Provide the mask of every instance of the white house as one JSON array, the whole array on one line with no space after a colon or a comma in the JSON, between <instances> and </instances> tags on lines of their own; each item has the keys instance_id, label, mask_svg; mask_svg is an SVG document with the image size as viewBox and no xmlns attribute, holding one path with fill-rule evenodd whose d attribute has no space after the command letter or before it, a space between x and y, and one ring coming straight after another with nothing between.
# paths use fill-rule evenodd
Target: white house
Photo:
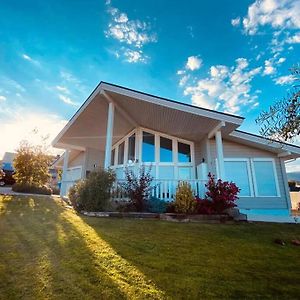
<instances>
[{"instance_id":1,"label":"white house","mask_svg":"<svg viewBox=\"0 0 300 300\"><path fill-rule=\"evenodd\" d=\"M158 188L153 191L160 199L171 200L174 195L178 180L190 181L196 195L203 195L208 172L215 174L219 178L235 182L241 189L238 202L238 207L249 214L262 212L266 214L289 215L291 204L285 166L286 161L300 157L300 147L293 145L274 142L252 134L238 130L244 119L242 117L206 109L174 101L104 82L101 82L54 140L52 146L65 149L65 155L58 162L63 168L61 194L66 195L69 187L78 179L85 178L88 173L98 167L111 168L115 169L118 181L124 179L124 167L137 168L141 165L152 166L152 173Z\"/></svg>"}]
</instances>

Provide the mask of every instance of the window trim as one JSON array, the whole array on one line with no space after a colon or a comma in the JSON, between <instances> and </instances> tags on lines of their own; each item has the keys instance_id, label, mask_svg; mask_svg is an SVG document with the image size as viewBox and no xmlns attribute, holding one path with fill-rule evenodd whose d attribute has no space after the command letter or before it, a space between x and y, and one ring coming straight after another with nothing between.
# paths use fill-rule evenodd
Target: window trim
<instances>
[{"instance_id":1,"label":"window trim","mask_svg":"<svg viewBox=\"0 0 300 300\"><path fill-rule=\"evenodd\" d=\"M225 161L229 161L236 162L234 161L241 162L246 162L247 166L247 171L249 183L250 195L248 196L242 195L244 196L239 196L239 198L251 198L255 197L255 191L253 183L252 173L251 168L251 163L249 158L224 158L224 163ZM230 178L226 178L226 180L230 180ZM225 177L226 175L226 168L225 170Z\"/></svg>"},{"instance_id":2,"label":"window trim","mask_svg":"<svg viewBox=\"0 0 300 300\"><path fill-rule=\"evenodd\" d=\"M251 163L253 178L254 185L255 197L256 197L265 198L263 197L270 198L275 198L281 197L279 186L278 177L276 168L275 159L273 158L252 158L250 162ZM277 195L272 195L268 196L264 195L259 195L258 190L257 181L255 171L254 162L256 161L260 162L258 161L272 162L273 171L274 175L276 191Z\"/></svg>"}]
</instances>

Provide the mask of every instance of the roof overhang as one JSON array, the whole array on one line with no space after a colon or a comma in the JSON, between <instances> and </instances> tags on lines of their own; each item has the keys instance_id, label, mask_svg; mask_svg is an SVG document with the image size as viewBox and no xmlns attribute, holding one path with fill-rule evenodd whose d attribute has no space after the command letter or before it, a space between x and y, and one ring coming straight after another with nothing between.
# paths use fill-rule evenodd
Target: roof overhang
<instances>
[{"instance_id":1,"label":"roof overhang","mask_svg":"<svg viewBox=\"0 0 300 300\"><path fill-rule=\"evenodd\" d=\"M135 127L139 126L147 128L183 138L188 140L199 141L204 137L213 133L215 129L220 129L224 134L228 134L240 126L244 119L242 117L215 111L179 102L141 92L104 82L101 82L95 89L62 130L57 136L52 143L53 147L68 149L83 150L87 147L100 149L104 149L107 119L107 110L108 102L114 101L116 109L114 124L113 142L115 142Z\"/></svg>"},{"instance_id":2,"label":"roof overhang","mask_svg":"<svg viewBox=\"0 0 300 300\"><path fill-rule=\"evenodd\" d=\"M295 159L300 157L300 147L295 145L290 144L276 141L262 137L258 135L253 134L238 130L234 130L233 132L229 134L226 138L231 141L244 144L253 147L258 148L275 153L276 153L278 157L285 159L283 160Z\"/></svg>"}]
</instances>

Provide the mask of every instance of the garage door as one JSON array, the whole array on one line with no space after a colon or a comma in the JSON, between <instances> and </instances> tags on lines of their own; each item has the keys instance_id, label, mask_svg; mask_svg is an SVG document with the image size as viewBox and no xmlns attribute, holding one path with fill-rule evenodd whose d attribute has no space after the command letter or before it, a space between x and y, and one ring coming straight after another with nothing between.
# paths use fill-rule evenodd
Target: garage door
<instances>
[{"instance_id":1,"label":"garage door","mask_svg":"<svg viewBox=\"0 0 300 300\"><path fill-rule=\"evenodd\" d=\"M66 194L68 194L69 188L74 185L76 181L80 180L82 177L82 167L80 166L76 167L74 167L67 169L66 176L65 176Z\"/></svg>"}]
</instances>

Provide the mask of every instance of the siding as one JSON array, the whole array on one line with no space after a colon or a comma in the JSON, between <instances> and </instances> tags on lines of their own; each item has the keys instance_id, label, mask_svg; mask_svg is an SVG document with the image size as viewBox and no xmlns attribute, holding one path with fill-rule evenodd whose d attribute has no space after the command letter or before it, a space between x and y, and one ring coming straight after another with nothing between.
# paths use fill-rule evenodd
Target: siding
<instances>
[{"instance_id":1,"label":"siding","mask_svg":"<svg viewBox=\"0 0 300 300\"><path fill-rule=\"evenodd\" d=\"M80 152L79 154L70 161L69 160L68 166L69 168L78 166L82 166L83 164L85 152Z\"/></svg>"},{"instance_id":2,"label":"siding","mask_svg":"<svg viewBox=\"0 0 300 300\"><path fill-rule=\"evenodd\" d=\"M276 170L277 174L280 193L280 197L242 197L238 200L237 204L239 208L246 209L288 209L289 205L288 204L290 200L287 195L286 190L286 183L284 180L285 176L285 168L283 171L280 159L278 158L276 154L260 149L237 143L231 141L223 140L223 144L224 158L262 158L264 157L269 158L273 158L275 161ZM210 140L210 144L212 163L212 172L216 174L216 167L215 163L216 155L216 148L215 139Z\"/></svg>"}]
</instances>

